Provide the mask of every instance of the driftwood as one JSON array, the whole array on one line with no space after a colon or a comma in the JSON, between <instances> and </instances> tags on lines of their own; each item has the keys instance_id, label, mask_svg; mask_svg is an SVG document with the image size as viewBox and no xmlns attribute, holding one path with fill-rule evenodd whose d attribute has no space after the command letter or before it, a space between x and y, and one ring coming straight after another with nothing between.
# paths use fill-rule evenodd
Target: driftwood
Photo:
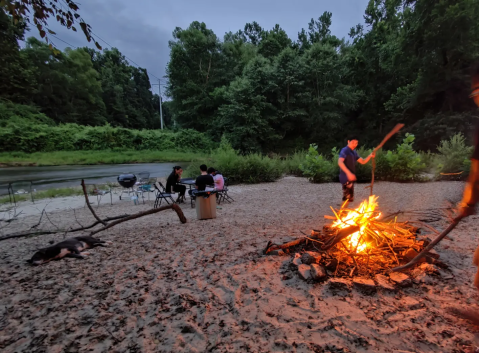
<instances>
[{"instance_id":1,"label":"driftwood","mask_svg":"<svg viewBox=\"0 0 479 353\"><path fill-rule=\"evenodd\" d=\"M99 218L94 211L90 204L86 190L86 188L83 178L81 181L81 184L87 205L92 214L96 220L104 225L106 225L106 223Z\"/></svg>"},{"instance_id":2,"label":"driftwood","mask_svg":"<svg viewBox=\"0 0 479 353\"><path fill-rule=\"evenodd\" d=\"M177 214L179 218L182 223L186 223L187 220L182 211L180 207L176 203L171 205L165 206L159 208L153 209L147 211L136 213L138 214L131 215L123 219L118 220L109 224L104 227L90 233L90 235L93 235L110 228L118 224L131 220L148 215L163 211L169 209L173 209Z\"/></svg>"},{"instance_id":3,"label":"driftwood","mask_svg":"<svg viewBox=\"0 0 479 353\"><path fill-rule=\"evenodd\" d=\"M40 230L21 232L14 233L10 234L0 237L0 241L8 239L15 238L31 236L40 235L44 235L60 233L70 233L85 230L92 228L101 222L97 221L92 224L88 226L67 230L63 230L59 229L55 230ZM108 217L102 220L103 222L107 222L124 218L131 216L129 214L122 215L113 217Z\"/></svg>"}]
</instances>

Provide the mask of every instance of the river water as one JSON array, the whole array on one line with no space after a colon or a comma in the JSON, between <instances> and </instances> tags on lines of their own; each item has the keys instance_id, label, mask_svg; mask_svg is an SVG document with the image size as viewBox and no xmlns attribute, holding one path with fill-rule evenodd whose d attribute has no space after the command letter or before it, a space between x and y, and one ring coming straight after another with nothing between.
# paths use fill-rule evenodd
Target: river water
<instances>
[{"instance_id":1,"label":"river water","mask_svg":"<svg viewBox=\"0 0 479 353\"><path fill-rule=\"evenodd\" d=\"M33 188L37 190L43 190L53 188L58 188L75 186L79 186L82 178L88 183L97 183L116 182L118 175L125 173L137 173L145 171L149 172L151 177L167 177L172 170L173 166L179 165L186 169L188 163L146 163L142 164L125 164L103 165L79 165L57 166L31 167L18 167L0 168L0 195L8 193L7 189L9 182L15 182L16 188L26 188L27 182L24 187L22 181L33 182Z\"/></svg>"}]
</instances>

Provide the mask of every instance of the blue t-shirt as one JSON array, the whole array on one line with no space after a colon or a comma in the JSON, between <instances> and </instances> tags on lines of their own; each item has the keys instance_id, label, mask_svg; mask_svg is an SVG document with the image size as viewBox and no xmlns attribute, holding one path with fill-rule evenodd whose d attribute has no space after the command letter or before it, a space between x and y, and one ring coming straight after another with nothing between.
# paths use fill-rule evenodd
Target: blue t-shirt
<instances>
[{"instance_id":1,"label":"blue t-shirt","mask_svg":"<svg viewBox=\"0 0 479 353\"><path fill-rule=\"evenodd\" d=\"M344 158L344 163L345 165L351 173L355 174L355 166L358 159L360 158L356 151L357 150L353 150L347 146L340 151L339 158ZM347 176L344 171L340 169L339 179L341 184L345 184L348 180Z\"/></svg>"}]
</instances>

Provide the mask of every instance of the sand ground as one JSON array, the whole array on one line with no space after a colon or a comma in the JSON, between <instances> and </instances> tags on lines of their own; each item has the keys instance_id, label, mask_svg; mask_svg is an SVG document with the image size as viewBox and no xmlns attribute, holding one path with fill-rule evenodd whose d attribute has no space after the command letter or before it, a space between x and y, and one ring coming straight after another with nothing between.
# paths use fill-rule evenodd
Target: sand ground
<instances>
[{"instance_id":1,"label":"sand ground","mask_svg":"<svg viewBox=\"0 0 479 353\"><path fill-rule=\"evenodd\" d=\"M64 259L33 268L25 262L37 249L62 240L65 234L46 235L0 241L0 351L5 352L409 352L462 352L465 346L479 345L475 327L445 311L449 306L465 306L479 310L477 290L471 284L476 269L472 264L472 254L477 245L479 217L474 216L462 222L451 234L454 241L444 240L436 248L442 259L451 268L440 275L429 275L417 281L412 287L366 295L354 289L350 292L336 293L325 283L307 283L290 269L291 256L263 256L262 251L269 240L280 243L294 239L329 222L322 215L331 215L330 206L339 207L341 193L340 184L312 184L301 178L287 177L275 183L232 186L230 193L236 202L220 205L216 219L199 221L188 203L181 205L188 222L182 225L174 212L169 210L121 224L97 235L114 243L110 247L93 249L85 260ZM459 200L464 184L460 182L437 182L409 184L376 182L375 189L380 209L387 213L403 210L417 210L442 207L446 199ZM93 218L79 198L65 198L63 207L48 208L39 228L43 229L76 227L93 223ZM133 207L132 202L115 202L111 207L109 200L97 208L98 215L105 217L151 209L153 201ZM0 231L4 234L28 229L37 223L42 207L37 204L37 214L24 212L13 223L0 222ZM356 186L356 205L370 193L362 184ZM447 222L433 224L441 231Z\"/></svg>"}]
</instances>

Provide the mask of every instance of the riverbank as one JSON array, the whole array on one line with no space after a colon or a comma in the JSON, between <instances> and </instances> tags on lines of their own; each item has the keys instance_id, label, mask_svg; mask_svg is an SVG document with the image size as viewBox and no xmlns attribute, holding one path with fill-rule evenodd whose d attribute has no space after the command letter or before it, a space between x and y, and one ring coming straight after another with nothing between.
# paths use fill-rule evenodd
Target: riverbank
<instances>
[{"instance_id":1,"label":"riverbank","mask_svg":"<svg viewBox=\"0 0 479 353\"><path fill-rule=\"evenodd\" d=\"M53 352L73 350L91 351L238 352L246 351L261 352L279 351L304 352L322 351L351 352L464 352L464 346L477 345L475 334L477 329L448 312L447 306L466 305L471 309L477 309L477 291L471 283L475 269L472 263L472 255L477 243L478 216L467 218L449 235L457 241L445 240L436 246L440 259L451 267L438 274L416 279L411 287L366 296L356 288L345 294L331 290L327 283L307 283L289 268L291 256L263 256L262 251L268 242L281 243L292 240L328 223L323 215L333 215L328 206L337 207L341 202L341 186L337 183L313 184L302 178L286 177L275 183L231 186L230 193L236 202L221 205L216 219L199 221L189 204L180 204L188 222L182 225L174 212L167 211L130 221L98 234L102 239L114 242L109 247L90 250L86 260L66 259L31 268L25 261L39 248L64 239L62 234L3 240L0 249L0 312L1 323L0 348L6 352L29 351L35 348ZM461 182L410 184L378 182L375 187L380 209L386 214L403 210L420 210L443 207L443 200L459 197L465 184ZM81 197L68 197L60 204L47 206L48 216L37 226L44 205L37 205L37 214L19 218L3 229L4 234L27 230L34 226L38 229L61 229L91 224L94 220ZM114 198L112 207L107 199L95 210L101 218L151 209L153 200L136 206L130 201L120 201ZM358 186L355 205L369 196L369 190ZM448 224L446 220L432 225L440 230Z\"/></svg>"},{"instance_id":2,"label":"riverbank","mask_svg":"<svg viewBox=\"0 0 479 353\"><path fill-rule=\"evenodd\" d=\"M27 153L21 152L6 152L0 153L0 167L29 166L53 166L76 165L124 164L145 163L180 162L190 162L207 160L208 154L205 153L172 151L138 150L103 150L101 151L63 151Z\"/></svg>"}]
</instances>

